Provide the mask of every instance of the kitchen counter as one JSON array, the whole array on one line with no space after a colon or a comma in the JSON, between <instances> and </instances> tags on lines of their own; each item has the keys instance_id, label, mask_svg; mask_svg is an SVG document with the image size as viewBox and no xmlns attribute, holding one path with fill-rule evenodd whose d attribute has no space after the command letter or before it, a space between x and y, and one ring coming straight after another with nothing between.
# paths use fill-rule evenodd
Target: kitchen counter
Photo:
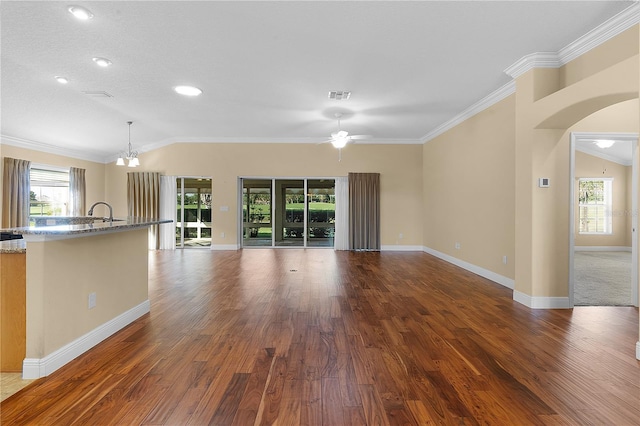
<instances>
[{"instance_id":1,"label":"kitchen counter","mask_svg":"<svg viewBox=\"0 0 640 426\"><path fill-rule=\"evenodd\" d=\"M22 234L28 241L34 239L29 236L48 236L57 239L82 236L82 234L91 234L111 232L129 231L138 228L144 228L153 225L173 222L170 220L166 220L151 218L127 217L129 218L114 218L112 222L107 219L99 218L87 217L82 219L87 223L76 223L60 225L46 226L33 226L7 229L2 231L17 234Z\"/></svg>"}]
</instances>

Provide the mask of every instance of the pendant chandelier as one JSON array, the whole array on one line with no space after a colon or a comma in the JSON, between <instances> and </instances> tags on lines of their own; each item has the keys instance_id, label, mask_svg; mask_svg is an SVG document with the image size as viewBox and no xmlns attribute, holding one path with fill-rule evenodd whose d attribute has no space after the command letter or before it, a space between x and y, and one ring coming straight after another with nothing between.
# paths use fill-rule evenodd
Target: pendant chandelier
<instances>
[{"instance_id":1,"label":"pendant chandelier","mask_svg":"<svg viewBox=\"0 0 640 426\"><path fill-rule=\"evenodd\" d=\"M125 158L128 162L127 167L136 167L140 164L138 158L138 152L133 150L132 151L131 138L131 130L132 121L128 121L129 131L128 151L120 153L116 163L116 165L121 166L125 166Z\"/></svg>"}]
</instances>

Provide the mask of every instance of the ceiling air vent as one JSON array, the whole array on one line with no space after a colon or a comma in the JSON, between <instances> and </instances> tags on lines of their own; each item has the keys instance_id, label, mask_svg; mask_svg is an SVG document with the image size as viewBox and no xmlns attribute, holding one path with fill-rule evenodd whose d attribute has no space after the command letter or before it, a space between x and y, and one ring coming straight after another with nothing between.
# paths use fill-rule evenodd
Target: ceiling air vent
<instances>
[{"instance_id":1,"label":"ceiling air vent","mask_svg":"<svg viewBox=\"0 0 640 426\"><path fill-rule=\"evenodd\" d=\"M113 98L112 97L114 96L105 91L83 91L84 94L90 97Z\"/></svg>"},{"instance_id":2,"label":"ceiling air vent","mask_svg":"<svg viewBox=\"0 0 640 426\"><path fill-rule=\"evenodd\" d=\"M351 95L351 91L330 91L328 97L329 99L338 100L345 100L349 99Z\"/></svg>"}]
</instances>

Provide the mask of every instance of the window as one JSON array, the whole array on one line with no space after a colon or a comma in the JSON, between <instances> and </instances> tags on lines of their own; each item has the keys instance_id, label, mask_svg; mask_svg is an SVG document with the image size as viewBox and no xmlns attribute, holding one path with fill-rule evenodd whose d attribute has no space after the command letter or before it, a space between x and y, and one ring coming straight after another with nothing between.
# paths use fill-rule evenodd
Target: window
<instances>
[{"instance_id":1,"label":"window","mask_svg":"<svg viewBox=\"0 0 640 426\"><path fill-rule=\"evenodd\" d=\"M579 205L579 234L612 234L612 188L613 178L580 178L579 181L578 201Z\"/></svg>"},{"instance_id":2,"label":"window","mask_svg":"<svg viewBox=\"0 0 640 426\"><path fill-rule=\"evenodd\" d=\"M68 215L69 209L69 170L66 169L40 165L32 165L30 171L30 216L64 216Z\"/></svg>"}]
</instances>

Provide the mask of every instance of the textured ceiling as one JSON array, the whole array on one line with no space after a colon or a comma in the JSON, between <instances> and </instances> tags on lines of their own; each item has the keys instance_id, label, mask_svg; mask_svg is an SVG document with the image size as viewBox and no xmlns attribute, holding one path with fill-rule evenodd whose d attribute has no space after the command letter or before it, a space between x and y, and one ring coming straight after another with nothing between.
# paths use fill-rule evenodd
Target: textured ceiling
<instances>
[{"instance_id":1,"label":"textured ceiling","mask_svg":"<svg viewBox=\"0 0 640 426\"><path fill-rule=\"evenodd\" d=\"M217 142L318 142L337 130L336 112L343 113L342 128L353 134L371 135L369 142L418 143L431 131L511 80L503 71L526 54L558 51L632 4L628 1L527 1L327 2L109 1L76 3L89 8L95 16L88 22L77 21L67 10L68 2L1 1L1 133L7 139L57 147L101 161L111 159L127 144L127 121L134 121L130 134L134 148L145 149L165 143L186 141ZM205 91L199 98L186 98L172 92L173 85L192 84ZM351 90L352 98L346 101L327 100L329 90ZM91 61L96 56L109 58L114 64L103 70ZM90 97L85 91L105 91L113 97ZM53 79L57 74L69 78L69 84L61 85Z\"/></svg>"}]
</instances>

